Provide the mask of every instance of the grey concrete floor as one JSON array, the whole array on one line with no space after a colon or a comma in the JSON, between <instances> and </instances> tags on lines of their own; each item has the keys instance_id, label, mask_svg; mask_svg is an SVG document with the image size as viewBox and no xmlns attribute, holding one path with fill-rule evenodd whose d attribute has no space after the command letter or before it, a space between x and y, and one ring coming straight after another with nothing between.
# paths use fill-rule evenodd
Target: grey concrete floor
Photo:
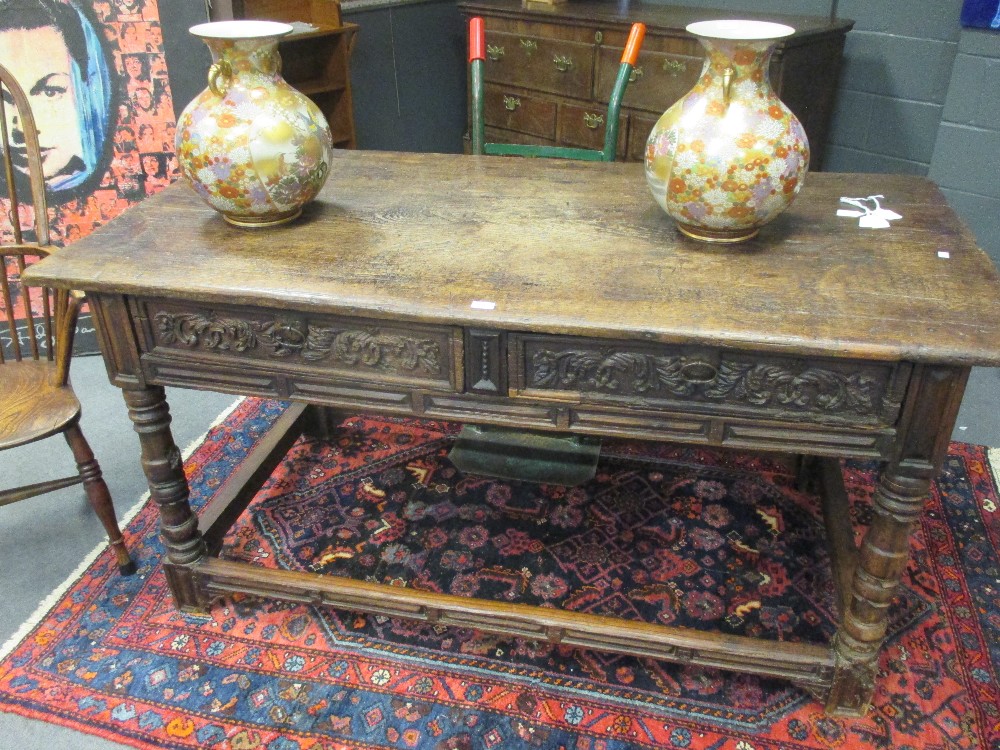
<instances>
[{"instance_id":1,"label":"grey concrete floor","mask_svg":"<svg viewBox=\"0 0 1000 750\"><path fill-rule=\"evenodd\" d=\"M4 604L0 610L0 645L9 639L36 610L41 602L71 575L82 559L104 540L104 531L91 511L80 487L74 487L0 508L0 590ZM139 466L139 447L119 391L109 384L100 357L80 357L73 363L73 382L83 407L82 425L107 479L120 517L134 505L147 489ZM955 439L1000 448L1000 370L975 369L953 434ZM49 724L0 712L0 750L109 750L129 747ZM43 479L36 467L43 467L47 477L73 472L72 458L61 437L34 446L0 454L0 484L6 486ZM229 395L168 389L175 441L183 449L200 436L235 399Z\"/></svg>"}]
</instances>

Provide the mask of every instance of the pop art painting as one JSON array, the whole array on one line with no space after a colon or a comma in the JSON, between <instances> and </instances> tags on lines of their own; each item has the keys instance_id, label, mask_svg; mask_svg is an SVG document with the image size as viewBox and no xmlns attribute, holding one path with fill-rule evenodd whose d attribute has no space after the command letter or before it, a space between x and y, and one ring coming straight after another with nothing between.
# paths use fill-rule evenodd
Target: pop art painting
<instances>
[{"instance_id":1,"label":"pop art painting","mask_svg":"<svg viewBox=\"0 0 1000 750\"><path fill-rule=\"evenodd\" d=\"M168 78L157 0L0 0L0 62L10 71L26 93L38 128L49 211L49 223L53 245L69 244L116 217L127 208L170 183L179 175L174 150L174 110ZM0 170L0 234L5 242L12 240L14 220L18 220L23 231L30 236L34 213L33 205L21 205L18 217L13 217L3 174ZM20 119L5 91L5 112L16 179L26 165ZM77 338L77 351L97 351L88 315L82 315ZM0 334L4 347L9 347L10 332Z\"/></svg>"}]
</instances>

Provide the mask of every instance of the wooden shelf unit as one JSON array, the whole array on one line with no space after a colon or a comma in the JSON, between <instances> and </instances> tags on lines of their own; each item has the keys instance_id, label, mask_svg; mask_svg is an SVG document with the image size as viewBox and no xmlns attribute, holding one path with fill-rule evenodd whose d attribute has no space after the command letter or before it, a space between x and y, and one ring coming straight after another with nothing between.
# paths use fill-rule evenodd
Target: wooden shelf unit
<instances>
[{"instance_id":1,"label":"wooden shelf unit","mask_svg":"<svg viewBox=\"0 0 1000 750\"><path fill-rule=\"evenodd\" d=\"M312 99L324 114L330 126L335 148L356 148L356 143L349 63L358 24L342 22L340 4L334 0L217 0L212 7L212 20L240 18L267 19L296 25L296 29L279 44L282 61L282 75L288 83ZM302 28L300 24L309 24L311 28Z\"/></svg>"}]
</instances>

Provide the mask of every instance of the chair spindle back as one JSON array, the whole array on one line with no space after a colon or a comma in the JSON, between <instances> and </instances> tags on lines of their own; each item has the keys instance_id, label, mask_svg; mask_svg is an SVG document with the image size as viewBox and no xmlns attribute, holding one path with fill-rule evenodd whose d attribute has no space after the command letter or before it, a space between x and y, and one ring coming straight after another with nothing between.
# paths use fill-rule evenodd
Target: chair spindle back
<instances>
[{"instance_id":1,"label":"chair spindle back","mask_svg":"<svg viewBox=\"0 0 1000 750\"><path fill-rule=\"evenodd\" d=\"M0 313L3 319L3 329L0 333L0 364L27 358L54 360L68 364L73 330L61 331L59 322L75 319L77 303L68 292L36 287L28 288L21 283L21 275L28 264L49 254L51 250L43 166L37 128L27 96L9 71L0 64L0 154L3 188L0 199L7 215L0 218ZM22 223L28 215L32 217L26 232Z\"/></svg>"}]
</instances>

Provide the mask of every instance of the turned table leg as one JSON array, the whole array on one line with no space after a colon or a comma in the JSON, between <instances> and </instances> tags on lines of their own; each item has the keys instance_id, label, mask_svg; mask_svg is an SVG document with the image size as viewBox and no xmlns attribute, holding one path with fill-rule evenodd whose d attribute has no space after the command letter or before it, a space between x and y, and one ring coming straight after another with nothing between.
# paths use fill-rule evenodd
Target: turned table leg
<instances>
[{"instance_id":1,"label":"turned table leg","mask_svg":"<svg viewBox=\"0 0 1000 750\"><path fill-rule=\"evenodd\" d=\"M845 611L832 645L836 667L825 707L829 713L859 715L866 713L873 695L879 652L887 632L888 612L908 560L910 535L920 516L932 482L942 467L970 369L924 364L915 368L903 402L893 458L884 465L873 499L873 520L861 543Z\"/></svg>"},{"instance_id":2,"label":"turned table leg","mask_svg":"<svg viewBox=\"0 0 1000 750\"><path fill-rule=\"evenodd\" d=\"M169 427L171 419L164 389L160 387L125 387L123 393L133 425L141 443L141 461L150 489L151 498L158 504L160 515L160 535L166 549L167 561L164 565L168 581L176 606L186 611L204 611L208 605L206 597L200 592L193 575L193 567L206 557L206 546L198 527L198 521L189 504L189 488L184 474L181 453L175 444Z\"/></svg>"},{"instance_id":3,"label":"turned table leg","mask_svg":"<svg viewBox=\"0 0 1000 750\"><path fill-rule=\"evenodd\" d=\"M888 611L908 560L910 534L920 514L930 486L930 478L906 475L893 465L884 469L873 498L874 518L861 544L852 583L848 606L833 642L836 664L833 682L827 701L827 710L834 714L864 715L872 699L880 649L885 638L888 624Z\"/></svg>"}]
</instances>

